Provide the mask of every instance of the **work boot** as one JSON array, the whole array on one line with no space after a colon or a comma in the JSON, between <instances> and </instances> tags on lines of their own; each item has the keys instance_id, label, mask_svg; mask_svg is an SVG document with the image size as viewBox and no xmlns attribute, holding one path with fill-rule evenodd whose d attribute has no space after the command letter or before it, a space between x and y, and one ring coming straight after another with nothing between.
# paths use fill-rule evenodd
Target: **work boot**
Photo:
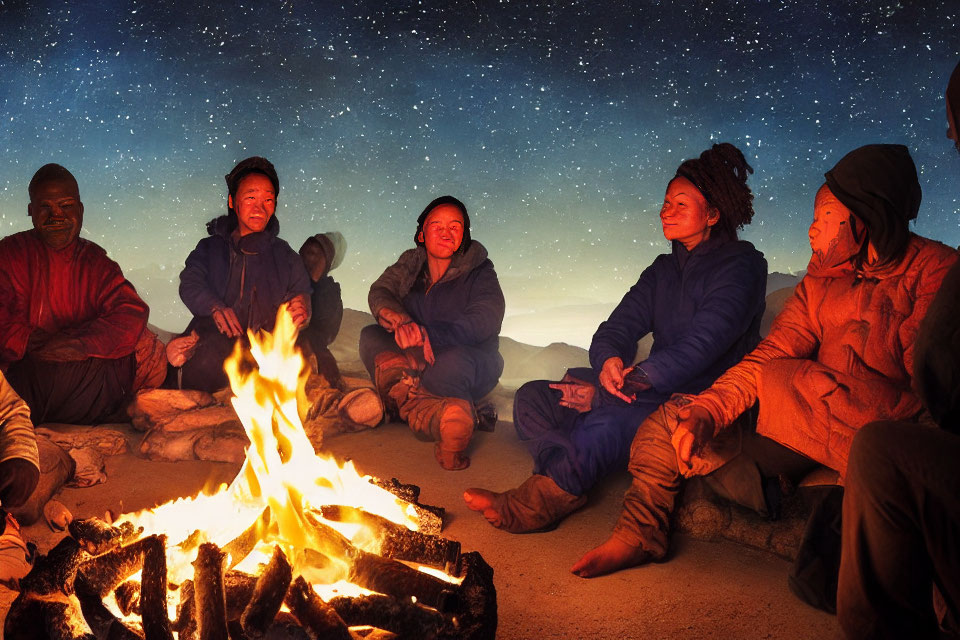
<instances>
[{"instance_id":1,"label":"work boot","mask_svg":"<svg viewBox=\"0 0 960 640\"><path fill-rule=\"evenodd\" d=\"M28 574L32 568L36 550L33 544L28 545L22 537L19 524L13 516L0 509L0 552L0 583L10 589L19 591L19 580Z\"/></svg>"},{"instance_id":2,"label":"work boot","mask_svg":"<svg viewBox=\"0 0 960 640\"><path fill-rule=\"evenodd\" d=\"M435 456L439 464L446 470L459 470L467 468L470 462L470 458L463 454L469 444L475 424L471 403L458 398L436 396L427 392L418 386L407 387L408 392L399 404L400 416L421 439L436 441ZM394 386L393 393L406 385L402 382Z\"/></svg>"},{"instance_id":3,"label":"work boot","mask_svg":"<svg viewBox=\"0 0 960 640\"><path fill-rule=\"evenodd\" d=\"M471 510L478 511L495 527L514 533L526 533L552 530L565 517L586 504L586 496L575 496L561 489L554 480L544 475L534 474L518 487L502 493L492 492L484 489L474 488L468 489L464 494L464 500Z\"/></svg>"},{"instance_id":4,"label":"work boot","mask_svg":"<svg viewBox=\"0 0 960 640\"><path fill-rule=\"evenodd\" d=\"M341 416L353 430L376 427L382 421L384 414L384 406L379 394L373 389L366 386L346 392L340 401L338 409Z\"/></svg>"},{"instance_id":5,"label":"work boot","mask_svg":"<svg viewBox=\"0 0 960 640\"><path fill-rule=\"evenodd\" d=\"M408 360L404 355L389 351L384 351L376 356L374 362L374 381L376 389L384 401L385 409L394 415L397 415L399 406L397 401L391 393L395 385L403 379L405 373L409 366Z\"/></svg>"}]
</instances>

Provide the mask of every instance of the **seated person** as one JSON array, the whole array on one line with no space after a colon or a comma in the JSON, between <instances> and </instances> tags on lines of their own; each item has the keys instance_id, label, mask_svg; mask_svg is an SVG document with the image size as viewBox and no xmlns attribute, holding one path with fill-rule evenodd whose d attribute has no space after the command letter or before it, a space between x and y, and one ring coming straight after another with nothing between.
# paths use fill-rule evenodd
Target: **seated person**
<instances>
[{"instance_id":1,"label":"seated person","mask_svg":"<svg viewBox=\"0 0 960 640\"><path fill-rule=\"evenodd\" d=\"M956 473L960 452L960 261L949 270L919 329L914 350L913 384L936 426L887 421L865 425L855 436L850 453L842 516L842 549L837 598L837 618L848 637L960 637L960 556L957 552L960 527L960 474ZM946 90L948 136L960 152L960 64L956 65ZM940 624L931 596L934 584L947 614Z\"/></svg>"},{"instance_id":2,"label":"seated person","mask_svg":"<svg viewBox=\"0 0 960 640\"><path fill-rule=\"evenodd\" d=\"M465 453L476 423L475 403L495 388L505 364L498 350L498 337L505 309L503 293L485 247L470 237L470 219L463 203L448 195L433 200L418 217L415 237L416 248L405 251L370 287L369 308L380 324L364 327L359 340L360 355L385 403L419 435L435 440L435 458L447 470L465 469L470 463Z\"/></svg>"},{"instance_id":3,"label":"seated person","mask_svg":"<svg viewBox=\"0 0 960 640\"><path fill-rule=\"evenodd\" d=\"M700 157L683 162L668 184L660 216L664 237L672 243L672 252L658 257L643 273L610 316L594 333L589 353L593 370L571 371L563 382L529 381L517 391L514 404L514 425L534 459L534 474L518 488L499 494L481 489L470 489L463 494L469 508L482 513L496 527L516 533L548 528L585 503L588 491L609 472L626 466L630 443L639 424L674 392L700 392L759 343L759 326L764 307L767 261L749 242L737 240L737 230L752 221L752 193L746 182L750 167L737 147L724 143L703 152ZM639 339L652 331L654 342L649 357L632 368ZM593 383L598 377L602 389L596 394Z\"/></svg>"},{"instance_id":4,"label":"seated person","mask_svg":"<svg viewBox=\"0 0 960 640\"><path fill-rule=\"evenodd\" d=\"M328 274L341 264L346 250L346 241L340 232L327 232L308 237L299 250L312 284L311 302L312 316L308 325L301 330L301 335L305 337L316 359L318 372L334 387L341 387L341 376L335 359L328 348L338 334L343 316L343 307L340 284Z\"/></svg>"},{"instance_id":5,"label":"seated person","mask_svg":"<svg viewBox=\"0 0 960 640\"><path fill-rule=\"evenodd\" d=\"M280 304L287 303L294 322L298 327L308 326L310 319L310 280L300 256L283 240L278 237L279 225L275 212L280 182L274 167L265 157L251 157L242 161L225 177L228 189L227 214L207 222L208 237L201 239L188 257L180 276L180 297L194 316L183 335L171 341L166 349L177 379L167 381L170 386L212 392L226 387L229 382L222 363L232 352L236 338L245 338L247 331L272 330Z\"/></svg>"},{"instance_id":6,"label":"seated person","mask_svg":"<svg viewBox=\"0 0 960 640\"><path fill-rule=\"evenodd\" d=\"M571 570L583 578L666 557L669 522L682 477L711 473L732 457L737 448L729 446L738 432L731 424L758 401L757 433L845 476L851 441L859 426L878 418L916 420L923 407L910 386L914 343L919 325L944 276L958 256L951 248L911 233L907 224L918 215L921 193L915 166L906 147L899 145L869 145L850 152L830 171L816 196L809 236L813 253L807 271L771 327L770 333L743 361L726 372L709 389L696 396L676 395L641 425L632 443L629 468L634 480L625 497L623 511L610 539L575 563Z\"/></svg>"},{"instance_id":7,"label":"seated person","mask_svg":"<svg viewBox=\"0 0 960 640\"><path fill-rule=\"evenodd\" d=\"M40 466L37 443L30 417L30 409L18 396L0 372L0 584L16 589L16 580L25 576L31 568L29 558L31 554L20 533L19 523L8 510L25 504L34 491L40 478Z\"/></svg>"},{"instance_id":8,"label":"seated person","mask_svg":"<svg viewBox=\"0 0 960 640\"><path fill-rule=\"evenodd\" d=\"M116 418L126 400L140 387L157 385L162 381L166 366L162 346L146 328L148 308L116 264L99 245L79 237L84 211L76 179L67 169L54 163L41 167L30 181L28 212L35 228L0 239L0 302L5 307L0 314L0 365L12 387L30 408L34 424L49 422L95 424Z\"/></svg>"}]
</instances>

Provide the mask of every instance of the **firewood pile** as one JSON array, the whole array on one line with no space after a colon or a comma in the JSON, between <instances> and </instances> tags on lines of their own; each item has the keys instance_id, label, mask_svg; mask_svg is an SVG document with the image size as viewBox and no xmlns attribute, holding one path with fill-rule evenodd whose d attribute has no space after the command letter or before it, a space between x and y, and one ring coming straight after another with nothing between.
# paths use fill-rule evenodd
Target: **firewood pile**
<instances>
[{"instance_id":1,"label":"firewood pile","mask_svg":"<svg viewBox=\"0 0 960 640\"><path fill-rule=\"evenodd\" d=\"M494 639L498 611L492 570L476 552L461 553L460 543L439 537L443 509L417 503L419 488L394 481L372 481L413 505L421 519L421 531L414 531L356 507L328 505L304 511L304 527L309 530L310 548L292 550L290 558L278 545L256 574L234 568L263 540L268 540L277 527L269 507L245 531L223 547L208 541L200 530L176 545L182 553L195 553L192 578L173 585L168 568L168 541L165 534L146 535L127 520L114 526L96 518L71 522L68 535L46 555L38 558L31 573L21 580L21 590L6 618L3 636L9 640L157 640L276 639L443 638ZM337 596L325 602L295 568L323 568L332 562L348 562L348 581L373 593L355 597ZM378 554L359 549L327 522L359 522L378 531L382 540ZM457 578L452 582L415 569L410 564L427 566Z\"/></svg>"}]
</instances>

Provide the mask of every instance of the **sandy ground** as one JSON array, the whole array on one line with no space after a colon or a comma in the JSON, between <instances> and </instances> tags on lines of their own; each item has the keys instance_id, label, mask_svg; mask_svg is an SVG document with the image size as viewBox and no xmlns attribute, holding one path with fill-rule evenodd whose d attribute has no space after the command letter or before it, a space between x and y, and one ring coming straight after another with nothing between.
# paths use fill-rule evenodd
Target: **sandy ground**
<instances>
[{"instance_id":1,"label":"sandy ground","mask_svg":"<svg viewBox=\"0 0 960 640\"><path fill-rule=\"evenodd\" d=\"M828 638L841 637L836 618L804 605L789 592L786 582L788 563L780 558L731 543L710 543L678 538L669 562L632 569L602 578L584 581L567 571L582 553L605 539L617 517L628 477L625 473L611 478L594 492L586 508L568 518L553 532L518 536L497 531L463 504L461 492L471 485L503 490L521 483L530 474L531 460L520 446L510 420L510 393L497 395L501 419L494 433L478 433L471 448L472 464L468 470L446 473L433 461L432 444L416 440L404 425L388 424L367 432L342 435L327 440L329 451L337 457L353 459L360 471L385 478L395 477L422 487L421 502L446 507L448 516L444 534L461 542L464 551L478 550L495 571L499 613L498 637L506 639L562 638L566 639L701 638ZM233 479L237 466L206 462L159 463L124 454L107 459L108 482L93 488L63 490L59 498L78 517L102 514L105 510L132 511L151 506ZM26 535L46 551L61 537L39 524L26 528ZM15 594L0 587L0 613L5 614ZM131 444L139 438L131 431Z\"/></svg>"}]
</instances>

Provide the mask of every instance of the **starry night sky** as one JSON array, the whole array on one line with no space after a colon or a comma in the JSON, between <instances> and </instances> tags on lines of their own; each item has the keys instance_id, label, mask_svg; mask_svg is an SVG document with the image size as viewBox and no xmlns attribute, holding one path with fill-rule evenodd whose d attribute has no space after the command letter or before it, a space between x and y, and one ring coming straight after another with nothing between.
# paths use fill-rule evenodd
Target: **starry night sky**
<instances>
[{"instance_id":1,"label":"starry night sky","mask_svg":"<svg viewBox=\"0 0 960 640\"><path fill-rule=\"evenodd\" d=\"M280 172L280 233L296 250L308 234L339 229L349 241L346 260L333 274L343 285L345 306L365 310L368 285L411 243L417 214L434 196L450 193L464 200L471 214L473 236L487 246L506 292L508 317L528 313L539 322L560 308L611 307L659 252L668 250L656 218L664 189L679 163L720 140L737 144L754 167L755 221L742 235L765 253L772 272L803 270L809 257L806 235L814 194L826 170L855 146L876 142L906 143L919 167L925 197L915 231L955 246L960 244L960 159L945 137L944 87L960 55L960 3L858 0L840 2L749 0L563 2L373 0L341 3L288 0L281 2L0 2L0 234L29 228L26 185L36 169L46 162L61 162L77 175L85 208L84 236L104 246L151 305L151 323L180 331L189 317L175 291L184 259L204 233L204 222L226 210L224 175L244 156L265 155ZM567 341L585 345L597 324L591 317Z\"/></svg>"}]
</instances>

